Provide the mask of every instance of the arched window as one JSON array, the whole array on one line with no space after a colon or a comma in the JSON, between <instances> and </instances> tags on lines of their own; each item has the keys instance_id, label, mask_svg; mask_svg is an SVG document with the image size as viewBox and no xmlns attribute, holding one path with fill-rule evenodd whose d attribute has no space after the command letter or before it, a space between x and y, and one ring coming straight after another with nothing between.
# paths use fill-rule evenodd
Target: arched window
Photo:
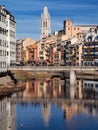
<instances>
[{"instance_id":1,"label":"arched window","mask_svg":"<svg viewBox=\"0 0 98 130\"><path fill-rule=\"evenodd\" d=\"M47 20L46 22L46 28L47 26Z\"/></svg>"},{"instance_id":2,"label":"arched window","mask_svg":"<svg viewBox=\"0 0 98 130\"><path fill-rule=\"evenodd\" d=\"M45 27L45 22L43 20L43 27Z\"/></svg>"}]
</instances>

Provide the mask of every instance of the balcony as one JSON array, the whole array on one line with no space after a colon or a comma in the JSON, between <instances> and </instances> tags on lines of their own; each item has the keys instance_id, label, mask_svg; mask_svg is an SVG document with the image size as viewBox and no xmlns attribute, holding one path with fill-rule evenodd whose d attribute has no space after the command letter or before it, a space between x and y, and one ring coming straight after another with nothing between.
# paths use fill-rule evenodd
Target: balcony
<instances>
[{"instance_id":1,"label":"balcony","mask_svg":"<svg viewBox=\"0 0 98 130\"><path fill-rule=\"evenodd\" d=\"M49 56L50 56L50 53L47 53L44 55Z\"/></svg>"},{"instance_id":2,"label":"balcony","mask_svg":"<svg viewBox=\"0 0 98 130\"><path fill-rule=\"evenodd\" d=\"M98 52L95 52L95 55L98 55Z\"/></svg>"},{"instance_id":3,"label":"balcony","mask_svg":"<svg viewBox=\"0 0 98 130\"><path fill-rule=\"evenodd\" d=\"M57 43L57 46L61 46L61 44L59 43Z\"/></svg>"},{"instance_id":4,"label":"balcony","mask_svg":"<svg viewBox=\"0 0 98 130\"><path fill-rule=\"evenodd\" d=\"M33 53L34 53L34 50L31 50L28 52Z\"/></svg>"},{"instance_id":5,"label":"balcony","mask_svg":"<svg viewBox=\"0 0 98 130\"><path fill-rule=\"evenodd\" d=\"M50 52L50 49L45 49L46 52Z\"/></svg>"},{"instance_id":6,"label":"balcony","mask_svg":"<svg viewBox=\"0 0 98 130\"><path fill-rule=\"evenodd\" d=\"M90 46L84 46L84 48L91 49L89 48L94 48L94 45Z\"/></svg>"},{"instance_id":7,"label":"balcony","mask_svg":"<svg viewBox=\"0 0 98 130\"><path fill-rule=\"evenodd\" d=\"M61 48L57 48L57 51L61 51Z\"/></svg>"},{"instance_id":8,"label":"balcony","mask_svg":"<svg viewBox=\"0 0 98 130\"><path fill-rule=\"evenodd\" d=\"M95 48L98 47L98 45L95 45Z\"/></svg>"},{"instance_id":9,"label":"balcony","mask_svg":"<svg viewBox=\"0 0 98 130\"><path fill-rule=\"evenodd\" d=\"M87 54L95 54L95 52L87 52L85 50L84 54L86 55Z\"/></svg>"}]
</instances>

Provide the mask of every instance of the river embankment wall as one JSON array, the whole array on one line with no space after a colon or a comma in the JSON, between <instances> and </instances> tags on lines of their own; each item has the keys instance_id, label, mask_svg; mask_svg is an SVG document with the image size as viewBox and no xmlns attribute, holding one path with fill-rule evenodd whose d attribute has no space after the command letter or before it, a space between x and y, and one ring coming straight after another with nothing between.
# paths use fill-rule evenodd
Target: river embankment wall
<instances>
[{"instance_id":1,"label":"river embankment wall","mask_svg":"<svg viewBox=\"0 0 98 130\"><path fill-rule=\"evenodd\" d=\"M5 77L0 77L0 84L6 84L13 81L11 79L9 76L3 76Z\"/></svg>"},{"instance_id":2,"label":"river embankment wall","mask_svg":"<svg viewBox=\"0 0 98 130\"><path fill-rule=\"evenodd\" d=\"M18 81L17 83L15 77L14 79L12 74L12 76L10 76L7 74L6 74L2 76L0 74L0 98L11 95L12 94L16 92L17 92L21 91L25 89L25 84Z\"/></svg>"}]
</instances>

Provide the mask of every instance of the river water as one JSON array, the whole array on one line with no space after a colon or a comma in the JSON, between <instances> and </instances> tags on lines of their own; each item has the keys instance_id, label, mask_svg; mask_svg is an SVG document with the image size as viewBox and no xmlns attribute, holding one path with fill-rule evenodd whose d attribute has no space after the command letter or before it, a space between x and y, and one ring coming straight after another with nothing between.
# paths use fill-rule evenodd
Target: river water
<instances>
[{"instance_id":1,"label":"river water","mask_svg":"<svg viewBox=\"0 0 98 130\"><path fill-rule=\"evenodd\" d=\"M78 79L74 82L76 83L71 84L70 79L65 77L65 78L54 76L55 77L44 79L33 79L29 81L26 82L26 89L22 92L16 93L18 94L14 94L10 97L7 97L3 99L0 100L0 130L98 130L98 82L97 80L85 79Z\"/></svg>"}]
</instances>

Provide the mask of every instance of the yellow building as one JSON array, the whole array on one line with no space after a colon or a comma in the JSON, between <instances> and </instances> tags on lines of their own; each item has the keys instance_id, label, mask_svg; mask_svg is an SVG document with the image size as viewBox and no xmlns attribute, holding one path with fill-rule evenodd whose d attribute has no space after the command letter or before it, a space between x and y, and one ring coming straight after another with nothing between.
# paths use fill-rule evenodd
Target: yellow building
<instances>
[{"instance_id":1,"label":"yellow building","mask_svg":"<svg viewBox=\"0 0 98 130\"><path fill-rule=\"evenodd\" d=\"M18 39L16 43L16 62L21 62L26 63L28 60L28 52L26 48L31 45L33 45L36 41L34 39L30 38L26 38L22 39Z\"/></svg>"},{"instance_id":2,"label":"yellow building","mask_svg":"<svg viewBox=\"0 0 98 130\"><path fill-rule=\"evenodd\" d=\"M49 61L50 55L50 50L51 46L56 46L56 38L58 38L54 35L52 36L48 36L42 39L38 42L38 59L41 60Z\"/></svg>"},{"instance_id":3,"label":"yellow building","mask_svg":"<svg viewBox=\"0 0 98 130\"><path fill-rule=\"evenodd\" d=\"M23 42L23 50L24 54L23 52L24 58L24 63L27 63L29 59L28 56L29 58L28 54L28 51L26 49L28 46L33 45L36 41L34 39L30 38L26 38Z\"/></svg>"}]
</instances>

